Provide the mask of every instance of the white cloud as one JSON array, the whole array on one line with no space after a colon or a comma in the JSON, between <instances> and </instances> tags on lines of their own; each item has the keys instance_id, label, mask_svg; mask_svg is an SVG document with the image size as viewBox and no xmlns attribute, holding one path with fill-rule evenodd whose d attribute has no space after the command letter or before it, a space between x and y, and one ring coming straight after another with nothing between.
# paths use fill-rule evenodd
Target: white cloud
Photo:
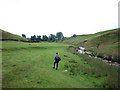
<instances>
[{"instance_id":1,"label":"white cloud","mask_svg":"<svg viewBox=\"0 0 120 90\"><path fill-rule=\"evenodd\" d=\"M0 28L15 34L19 34L20 35L23 33L27 35L27 36L36 35L44 35L55 34L60 31L63 32L64 36L71 36L74 34L83 34L94 33L100 31L116 28L118 27L118 1L120 0L0 0Z\"/></svg>"}]
</instances>

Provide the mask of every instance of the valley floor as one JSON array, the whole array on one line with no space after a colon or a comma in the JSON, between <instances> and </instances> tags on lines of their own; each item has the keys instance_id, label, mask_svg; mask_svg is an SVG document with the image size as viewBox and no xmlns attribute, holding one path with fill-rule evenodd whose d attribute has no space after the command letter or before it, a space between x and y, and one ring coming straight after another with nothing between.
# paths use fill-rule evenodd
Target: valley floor
<instances>
[{"instance_id":1,"label":"valley floor","mask_svg":"<svg viewBox=\"0 0 120 90\"><path fill-rule=\"evenodd\" d=\"M107 76L100 77L96 77L89 75L84 74L79 72L79 74L74 74L76 73L71 72L71 68L66 67L66 65L71 64L70 61L76 61L79 63L84 63L79 55L74 54L70 52L68 52L68 49L70 45L66 44L56 43L50 43L46 42L36 43L28 43L9 41L5 41L3 42L2 55L2 87L5 88L93 88L102 87L102 84L106 77ZM53 69L54 57L56 52L58 52L62 60L60 61L58 70ZM64 70L68 70L68 72L61 72ZM77 64L72 63L75 65ZM89 67L89 65L86 66Z\"/></svg>"}]
</instances>

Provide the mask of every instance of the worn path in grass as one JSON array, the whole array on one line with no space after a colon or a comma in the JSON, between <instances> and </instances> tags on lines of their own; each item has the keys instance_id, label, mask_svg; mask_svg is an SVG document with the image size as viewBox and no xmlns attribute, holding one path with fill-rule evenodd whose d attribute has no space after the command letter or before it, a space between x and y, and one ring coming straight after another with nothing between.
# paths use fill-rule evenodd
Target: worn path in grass
<instances>
[{"instance_id":1,"label":"worn path in grass","mask_svg":"<svg viewBox=\"0 0 120 90\"><path fill-rule=\"evenodd\" d=\"M61 72L67 68L64 67L64 63L69 61L73 59L78 60L80 61L80 57L77 56L71 53L67 52L67 48L70 46L65 44L49 43L31 43L15 42L5 41L3 42L2 59L2 68L3 84L3 88L87 88L94 87L94 85L83 76L82 75L76 76L70 75L70 72ZM54 60L54 57L56 52L58 52L61 57L62 60L61 61L59 64L59 68L58 70L52 69Z\"/></svg>"}]
</instances>

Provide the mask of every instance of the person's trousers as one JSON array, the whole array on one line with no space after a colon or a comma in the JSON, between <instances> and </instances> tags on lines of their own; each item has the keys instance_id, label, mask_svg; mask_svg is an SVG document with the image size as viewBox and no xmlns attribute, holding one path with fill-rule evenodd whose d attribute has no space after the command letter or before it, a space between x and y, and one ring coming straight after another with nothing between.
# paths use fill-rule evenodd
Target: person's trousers
<instances>
[{"instance_id":1,"label":"person's trousers","mask_svg":"<svg viewBox=\"0 0 120 90\"><path fill-rule=\"evenodd\" d=\"M58 69L58 65L59 61L55 61L54 63L54 67L55 69L55 64L57 64L56 67L56 69Z\"/></svg>"}]
</instances>

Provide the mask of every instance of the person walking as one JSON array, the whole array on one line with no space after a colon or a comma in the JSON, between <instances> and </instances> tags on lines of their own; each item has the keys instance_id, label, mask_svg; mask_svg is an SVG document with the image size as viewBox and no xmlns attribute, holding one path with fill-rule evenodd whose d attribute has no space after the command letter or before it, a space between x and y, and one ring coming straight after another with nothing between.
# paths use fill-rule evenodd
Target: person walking
<instances>
[{"instance_id":1,"label":"person walking","mask_svg":"<svg viewBox=\"0 0 120 90\"><path fill-rule=\"evenodd\" d=\"M58 68L58 64L61 59L58 55L58 53L56 53L56 55L54 59L55 59L54 64L53 70L54 68L55 70L55 64L57 64L56 67L56 71Z\"/></svg>"}]
</instances>

